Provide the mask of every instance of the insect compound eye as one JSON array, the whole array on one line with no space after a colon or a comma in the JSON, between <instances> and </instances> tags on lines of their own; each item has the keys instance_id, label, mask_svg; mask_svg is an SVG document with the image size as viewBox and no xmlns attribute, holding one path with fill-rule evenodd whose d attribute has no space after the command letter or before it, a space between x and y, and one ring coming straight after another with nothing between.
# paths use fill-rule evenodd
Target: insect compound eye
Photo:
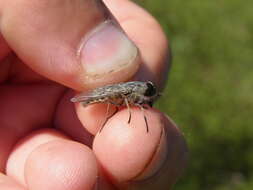
<instances>
[{"instance_id":1,"label":"insect compound eye","mask_svg":"<svg viewBox=\"0 0 253 190\"><path fill-rule=\"evenodd\" d=\"M152 82L148 82L146 83L147 87L147 88L144 94L146 96L154 96L156 93L156 89L153 83Z\"/></svg>"}]
</instances>

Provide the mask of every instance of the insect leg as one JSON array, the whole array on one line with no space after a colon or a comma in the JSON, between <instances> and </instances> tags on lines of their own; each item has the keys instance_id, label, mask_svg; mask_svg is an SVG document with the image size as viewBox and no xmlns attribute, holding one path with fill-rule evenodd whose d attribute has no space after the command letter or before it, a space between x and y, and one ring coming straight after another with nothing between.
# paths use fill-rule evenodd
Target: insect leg
<instances>
[{"instance_id":1,"label":"insect leg","mask_svg":"<svg viewBox=\"0 0 253 190\"><path fill-rule=\"evenodd\" d=\"M147 134L149 131L149 129L147 119L145 114L145 110L144 109L148 108L146 107L141 106L143 105L137 104L137 105L141 110L143 114L144 118L144 119L146 126Z\"/></svg>"},{"instance_id":2,"label":"insect leg","mask_svg":"<svg viewBox=\"0 0 253 190\"><path fill-rule=\"evenodd\" d=\"M144 105L142 105L142 108L146 109L150 108L148 106Z\"/></svg>"},{"instance_id":3,"label":"insect leg","mask_svg":"<svg viewBox=\"0 0 253 190\"><path fill-rule=\"evenodd\" d=\"M114 113L109 116L108 116L110 105L110 103L107 104L106 118L104 122L99 131L100 132L101 132L104 126L110 118L114 116L118 111L118 107L116 107L115 111L113 112Z\"/></svg>"},{"instance_id":4,"label":"insect leg","mask_svg":"<svg viewBox=\"0 0 253 190\"><path fill-rule=\"evenodd\" d=\"M131 119L131 112L129 104L127 98L124 98L125 103L128 109L129 114L128 125L130 123Z\"/></svg>"},{"instance_id":5,"label":"insect leg","mask_svg":"<svg viewBox=\"0 0 253 190\"><path fill-rule=\"evenodd\" d=\"M108 115L110 106L109 102L107 105L106 116L106 118L99 131L100 132L101 132L104 126L107 122L109 119Z\"/></svg>"}]
</instances>

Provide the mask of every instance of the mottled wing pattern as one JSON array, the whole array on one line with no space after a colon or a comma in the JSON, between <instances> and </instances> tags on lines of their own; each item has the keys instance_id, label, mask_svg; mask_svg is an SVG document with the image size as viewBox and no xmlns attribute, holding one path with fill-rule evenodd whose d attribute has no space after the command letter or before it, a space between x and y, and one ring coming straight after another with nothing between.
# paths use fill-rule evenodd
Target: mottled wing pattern
<instances>
[{"instance_id":1,"label":"mottled wing pattern","mask_svg":"<svg viewBox=\"0 0 253 190\"><path fill-rule=\"evenodd\" d=\"M78 95L71 99L72 102L82 102L84 106L85 105L92 104L92 103L105 102L109 100L113 100L118 98L122 98L122 96L127 96L133 92L138 90L143 84L140 82L128 82L126 83L122 83L111 85L109 85L102 87L97 88L92 91L78 94Z\"/></svg>"}]
</instances>

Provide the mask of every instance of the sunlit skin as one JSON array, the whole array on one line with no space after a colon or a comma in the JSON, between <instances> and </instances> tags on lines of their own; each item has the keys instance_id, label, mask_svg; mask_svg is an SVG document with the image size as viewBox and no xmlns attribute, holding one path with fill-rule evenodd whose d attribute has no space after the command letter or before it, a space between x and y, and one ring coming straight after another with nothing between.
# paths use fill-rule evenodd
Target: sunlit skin
<instances>
[{"instance_id":1,"label":"sunlit skin","mask_svg":"<svg viewBox=\"0 0 253 190\"><path fill-rule=\"evenodd\" d=\"M157 84L159 89L163 88L169 67L168 60L168 46L166 38L159 25L148 13L131 2L126 0L104 0L105 3L129 37L139 49L135 63L126 65L121 71L106 72L98 79L94 80L88 77L87 70L93 67L81 67L80 62L78 48L86 35L97 25L103 21L105 16L110 14L101 4L97 5L98 1L88 0L46 0L42 1L30 0L0 0L0 7L0 116L0 189L35 190L81 190L104 189L108 190L119 189L170 189L185 168L187 157L187 150L184 139L180 131L168 117L156 109L148 109L145 113L148 119L149 133L146 133L146 128L142 113L138 107L131 107L132 115L131 123L127 123L129 111L123 106L106 124L102 132L98 133L100 127L105 117L106 105L102 104L85 107L78 103L73 104L70 100L78 91L95 88L113 82L119 82L130 80L152 81ZM108 44L108 52L110 55L110 44ZM114 112L112 107L108 112ZM126 56L123 50L122 55Z\"/></svg>"}]
</instances>

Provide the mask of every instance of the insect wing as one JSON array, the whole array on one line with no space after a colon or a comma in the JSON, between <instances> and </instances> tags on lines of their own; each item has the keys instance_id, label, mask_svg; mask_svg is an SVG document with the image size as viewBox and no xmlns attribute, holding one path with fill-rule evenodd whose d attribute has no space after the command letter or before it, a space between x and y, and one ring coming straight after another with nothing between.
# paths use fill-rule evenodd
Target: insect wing
<instances>
[{"instance_id":1,"label":"insect wing","mask_svg":"<svg viewBox=\"0 0 253 190\"><path fill-rule=\"evenodd\" d=\"M133 81L131 82L121 83L117 84L109 85L102 87L97 88L92 91L83 93L81 93L77 95L70 100L73 102L82 102L84 106L85 105L92 103L98 102L102 102L108 99L110 99L114 101L118 99L119 100L130 95L134 93L135 94L144 95L146 88L147 88L145 82Z\"/></svg>"},{"instance_id":2,"label":"insect wing","mask_svg":"<svg viewBox=\"0 0 253 190\"><path fill-rule=\"evenodd\" d=\"M95 96L93 94L89 93L85 92L87 93L81 93L76 95L75 97L71 98L71 101L74 102L85 102L83 103L90 101L90 100L95 98Z\"/></svg>"}]
</instances>

